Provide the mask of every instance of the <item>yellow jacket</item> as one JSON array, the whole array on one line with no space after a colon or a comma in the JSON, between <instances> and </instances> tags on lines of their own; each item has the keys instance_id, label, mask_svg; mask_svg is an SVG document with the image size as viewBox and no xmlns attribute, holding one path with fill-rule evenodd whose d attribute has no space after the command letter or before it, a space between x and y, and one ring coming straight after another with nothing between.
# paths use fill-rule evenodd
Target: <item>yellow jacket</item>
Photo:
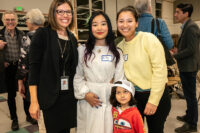
<instances>
[{"instance_id":1,"label":"yellow jacket","mask_svg":"<svg viewBox=\"0 0 200 133\"><path fill-rule=\"evenodd\" d=\"M158 105L164 91L165 85L168 80L167 79L167 68L163 46L157 38L157 37L150 33L142 32L138 32L138 33L131 41L127 42L126 42L124 38L118 45L118 46L123 52L124 58L125 60L124 65L124 69L126 77L126 78L134 84L142 89L150 89L150 95L148 101L150 103L155 104L153 105Z\"/></svg>"}]
</instances>

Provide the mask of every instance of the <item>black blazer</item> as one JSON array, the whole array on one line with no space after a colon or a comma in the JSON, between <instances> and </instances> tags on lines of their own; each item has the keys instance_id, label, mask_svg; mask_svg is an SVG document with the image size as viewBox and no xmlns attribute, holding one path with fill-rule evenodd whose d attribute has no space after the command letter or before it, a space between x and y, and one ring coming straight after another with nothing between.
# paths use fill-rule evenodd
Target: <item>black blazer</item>
<instances>
[{"instance_id":1,"label":"black blazer","mask_svg":"<svg viewBox=\"0 0 200 133\"><path fill-rule=\"evenodd\" d=\"M200 33L198 25L194 23L190 18L187 22L186 22L181 35L178 42L178 53L174 55L175 59L177 60L178 66L180 72L193 72L198 71L199 57L199 41Z\"/></svg>"},{"instance_id":2,"label":"black blazer","mask_svg":"<svg viewBox=\"0 0 200 133\"><path fill-rule=\"evenodd\" d=\"M55 103L58 96L61 84L60 86L59 57L60 57L59 52L59 45L57 40L58 36L56 31L51 29L50 27L45 27L47 28L39 28L33 37L30 47L29 58L30 67L29 76L29 85L37 85L37 89L39 105L42 110L46 109L50 107ZM78 62L78 60L77 41L74 36L71 32L67 31L69 39L71 40L73 57L73 61L70 69L69 80L69 89L67 97L69 97L70 102L74 101L74 104L76 104L76 101L74 96L73 81L74 76L76 71L76 67Z\"/></svg>"}]
</instances>

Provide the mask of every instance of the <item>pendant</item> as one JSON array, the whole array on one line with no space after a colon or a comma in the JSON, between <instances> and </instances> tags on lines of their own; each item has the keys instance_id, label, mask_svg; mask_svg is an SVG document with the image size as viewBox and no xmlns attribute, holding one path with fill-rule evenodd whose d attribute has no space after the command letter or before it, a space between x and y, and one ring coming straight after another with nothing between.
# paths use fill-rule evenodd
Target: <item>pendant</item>
<instances>
[{"instance_id":1,"label":"pendant","mask_svg":"<svg viewBox=\"0 0 200 133\"><path fill-rule=\"evenodd\" d=\"M61 58L63 58L63 55L61 55Z\"/></svg>"},{"instance_id":2,"label":"pendant","mask_svg":"<svg viewBox=\"0 0 200 133\"><path fill-rule=\"evenodd\" d=\"M98 49L98 53L101 53L101 49Z\"/></svg>"}]
</instances>

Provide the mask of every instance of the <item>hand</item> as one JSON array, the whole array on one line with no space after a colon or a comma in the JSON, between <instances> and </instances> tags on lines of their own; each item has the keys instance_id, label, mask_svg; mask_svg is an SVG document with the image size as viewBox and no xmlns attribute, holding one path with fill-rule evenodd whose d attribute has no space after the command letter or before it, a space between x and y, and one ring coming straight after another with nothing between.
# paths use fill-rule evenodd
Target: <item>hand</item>
<instances>
[{"instance_id":1,"label":"hand","mask_svg":"<svg viewBox=\"0 0 200 133\"><path fill-rule=\"evenodd\" d=\"M38 102L31 102L29 109L29 112L32 118L36 120L38 120L40 116L40 108Z\"/></svg>"},{"instance_id":2,"label":"hand","mask_svg":"<svg viewBox=\"0 0 200 133\"><path fill-rule=\"evenodd\" d=\"M3 41L4 40L0 40L0 50L4 48L4 46L8 43Z\"/></svg>"},{"instance_id":3,"label":"hand","mask_svg":"<svg viewBox=\"0 0 200 133\"><path fill-rule=\"evenodd\" d=\"M23 82L23 80L18 80L18 90L20 95L24 98L25 98L25 88Z\"/></svg>"},{"instance_id":4,"label":"hand","mask_svg":"<svg viewBox=\"0 0 200 133\"><path fill-rule=\"evenodd\" d=\"M170 53L173 55L177 53L178 51L178 49L176 48L174 48L170 50Z\"/></svg>"},{"instance_id":5,"label":"hand","mask_svg":"<svg viewBox=\"0 0 200 133\"><path fill-rule=\"evenodd\" d=\"M144 114L149 115L154 115L157 109L157 106L152 104L148 102L145 107Z\"/></svg>"},{"instance_id":6,"label":"hand","mask_svg":"<svg viewBox=\"0 0 200 133\"><path fill-rule=\"evenodd\" d=\"M99 105L100 107L102 102L99 100L99 99L97 95L91 92L88 92L87 94L86 92L85 99L92 107L97 107L97 109Z\"/></svg>"},{"instance_id":7,"label":"hand","mask_svg":"<svg viewBox=\"0 0 200 133\"><path fill-rule=\"evenodd\" d=\"M173 55L174 55L174 54L173 50L169 50L170 54Z\"/></svg>"},{"instance_id":8,"label":"hand","mask_svg":"<svg viewBox=\"0 0 200 133\"><path fill-rule=\"evenodd\" d=\"M4 62L4 66L6 69L9 65L9 63L8 62Z\"/></svg>"}]
</instances>

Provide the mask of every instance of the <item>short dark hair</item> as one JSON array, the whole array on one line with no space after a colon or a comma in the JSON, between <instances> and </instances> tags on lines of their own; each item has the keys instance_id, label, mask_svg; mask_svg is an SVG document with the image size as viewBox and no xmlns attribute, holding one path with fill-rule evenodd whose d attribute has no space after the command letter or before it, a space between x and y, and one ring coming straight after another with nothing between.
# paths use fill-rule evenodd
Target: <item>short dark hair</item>
<instances>
[{"instance_id":1,"label":"short dark hair","mask_svg":"<svg viewBox=\"0 0 200 133\"><path fill-rule=\"evenodd\" d=\"M59 27L56 21L56 15L55 17L56 9L57 7L65 3L67 3L70 7L72 11L72 21L69 26L69 29L72 29L73 27L74 19L73 14L74 16L73 12L73 8L71 2L68 0L53 0L53 1L50 6L49 11L48 18L48 22L53 30L58 30L59 28Z\"/></svg>"},{"instance_id":2,"label":"short dark hair","mask_svg":"<svg viewBox=\"0 0 200 133\"><path fill-rule=\"evenodd\" d=\"M188 13L188 17L191 17L193 10L193 5L191 4L185 4L181 3L177 5L177 9L178 8L183 11L183 13L189 12Z\"/></svg>"},{"instance_id":3,"label":"short dark hair","mask_svg":"<svg viewBox=\"0 0 200 133\"><path fill-rule=\"evenodd\" d=\"M130 11L134 17L136 21L137 22L138 22L138 18L139 16L137 10L132 6L128 6L123 8L117 13L117 21L119 17L119 15L123 12Z\"/></svg>"},{"instance_id":4,"label":"short dark hair","mask_svg":"<svg viewBox=\"0 0 200 133\"><path fill-rule=\"evenodd\" d=\"M110 99L109 99L112 106L114 107L121 106L119 102L117 101L116 96L116 88L118 87L112 87ZM131 92L131 98L129 102L129 106L131 106L136 105L136 101ZM117 81L117 82L114 83L116 84L122 84L122 82L121 81Z\"/></svg>"}]
</instances>

